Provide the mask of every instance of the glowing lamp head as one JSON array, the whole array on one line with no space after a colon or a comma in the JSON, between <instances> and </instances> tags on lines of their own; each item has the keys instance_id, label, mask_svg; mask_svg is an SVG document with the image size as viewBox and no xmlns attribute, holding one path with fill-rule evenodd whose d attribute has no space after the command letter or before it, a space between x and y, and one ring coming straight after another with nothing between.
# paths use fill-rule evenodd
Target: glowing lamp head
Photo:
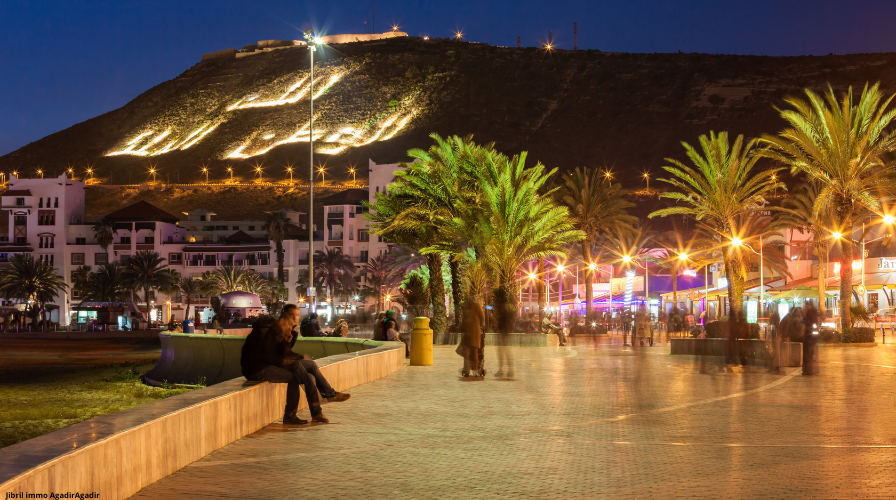
<instances>
[{"instance_id":1,"label":"glowing lamp head","mask_svg":"<svg viewBox=\"0 0 896 500\"><path fill-rule=\"evenodd\" d=\"M731 239L731 245L737 247L741 245L742 245L742 240L736 237Z\"/></svg>"},{"instance_id":2,"label":"glowing lamp head","mask_svg":"<svg viewBox=\"0 0 896 500\"><path fill-rule=\"evenodd\" d=\"M557 270L561 272L563 272L565 270L565 266L561 264L559 265L557 265Z\"/></svg>"},{"instance_id":3,"label":"glowing lamp head","mask_svg":"<svg viewBox=\"0 0 896 500\"><path fill-rule=\"evenodd\" d=\"M530 280L535 280L537 278L536 274L530 272L528 276Z\"/></svg>"},{"instance_id":4,"label":"glowing lamp head","mask_svg":"<svg viewBox=\"0 0 896 500\"><path fill-rule=\"evenodd\" d=\"M838 232L834 232L833 234L832 232L832 237L836 239L840 239L842 237L842 233Z\"/></svg>"},{"instance_id":5,"label":"glowing lamp head","mask_svg":"<svg viewBox=\"0 0 896 500\"><path fill-rule=\"evenodd\" d=\"M890 215L888 214L883 217L883 221L887 224L893 224L895 221L896 223L896 217L895 219L893 215Z\"/></svg>"},{"instance_id":6,"label":"glowing lamp head","mask_svg":"<svg viewBox=\"0 0 896 500\"><path fill-rule=\"evenodd\" d=\"M208 169L206 168L202 168L202 172L208 172Z\"/></svg>"},{"instance_id":7,"label":"glowing lamp head","mask_svg":"<svg viewBox=\"0 0 896 500\"><path fill-rule=\"evenodd\" d=\"M391 300L391 295L386 295L386 300L389 301Z\"/></svg>"},{"instance_id":8,"label":"glowing lamp head","mask_svg":"<svg viewBox=\"0 0 896 500\"><path fill-rule=\"evenodd\" d=\"M679 259L683 261L688 259L688 254L684 253L680 253L678 256Z\"/></svg>"},{"instance_id":9,"label":"glowing lamp head","mask_svg":"<svg viewBox=\"0 0 896 500\"><path fill-rule=\"evenodd\" d=\"M588 267L589 267L590 271L591 269L592 271L597 269L597 264L595 263L590 263Z\"/></svg>"},{"instance_id":10,"label":"glowing lamp head","mask_svg":"<svg viewBox=\"0 0 896 500\"><path fill-rule=\"evenodd\" d=\"M624 255L622 258L623 262L627 262L625 263L631 262L632 259L631 256L628 255Z\"/></svg>"}]
</instances>

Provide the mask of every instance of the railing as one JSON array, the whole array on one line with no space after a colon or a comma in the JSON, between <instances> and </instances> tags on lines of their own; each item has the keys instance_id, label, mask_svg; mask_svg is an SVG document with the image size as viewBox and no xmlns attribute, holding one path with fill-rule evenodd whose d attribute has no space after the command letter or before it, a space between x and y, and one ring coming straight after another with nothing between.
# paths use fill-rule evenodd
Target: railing
<instances>
[{"instance_id":1,"label":"railing","mask_svg":"<svg viewBox=\"0 0 896 500\"><path fill-rule=\"evenodd\" d=\"M226 265L235 266L233 265L250 266L266 266L270 265L271 260L267 259L235 259L233 260L221 259L215 260L186 260L183 262L186 267L220 267Z\"/></svg>"},{"instance_id":2,"label":"railing","mask_svg":"<svg viewBox=\"0 0 896 500\"><path fill-rule=\"evenodd\" d=\"M351 261L354 263L367 263L369 259L368 257L351 256Z\"/></svg>"}]
</instances>

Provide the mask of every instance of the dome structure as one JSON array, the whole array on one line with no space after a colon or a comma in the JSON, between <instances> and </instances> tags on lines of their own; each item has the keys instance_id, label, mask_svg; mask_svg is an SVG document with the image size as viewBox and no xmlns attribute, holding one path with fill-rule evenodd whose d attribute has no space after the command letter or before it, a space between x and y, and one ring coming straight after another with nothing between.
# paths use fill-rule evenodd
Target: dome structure
<instances>
[{"instance_id":1,"label":"dome structure","mask_svg":"<svg viewBox=\"0 0 896 500\"><path fill-rule=\"evenodd\" d=\"M263 308L262 304L258 295L251 293L239 291L232 292L228 292L220 295L223 307L238 309L253 308Z\"/></svg>"}]
</instances>

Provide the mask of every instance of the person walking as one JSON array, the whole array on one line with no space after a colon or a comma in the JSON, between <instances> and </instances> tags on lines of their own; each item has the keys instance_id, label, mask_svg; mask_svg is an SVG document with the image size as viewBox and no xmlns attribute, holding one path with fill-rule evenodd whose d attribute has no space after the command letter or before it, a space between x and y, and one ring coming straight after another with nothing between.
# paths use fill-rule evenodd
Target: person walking
<instances>
[{"instance_id":1,"label":"person walking","mask_svg":"<svg viewBox=\"0 0 896 500\"><path fill-rule=\"evenodd\" d=\"M463 332L463 337L458 349L459 353L464 356L464 365L462 370L462 374L465 378L474 372L478 372L479 376L485 376L485 371L482 358L484 343L485 316L482 307L479 303L477 298L471 296L465 304Z\"/></svg>"},{"instance_id":2,"label":"person walking","mask_svg":"<svg viewBox=\"0 0 896 500\"><path fill-rule=\"evenodd\" d=\"M819 373L815 358L816 353L815 350L816 343L815 326L818 321L818 312L811 300L807 302L805 313L803 321L804 328L803 339L803 364L802 375L815 375Z\"/></svg>"}]
</instances>

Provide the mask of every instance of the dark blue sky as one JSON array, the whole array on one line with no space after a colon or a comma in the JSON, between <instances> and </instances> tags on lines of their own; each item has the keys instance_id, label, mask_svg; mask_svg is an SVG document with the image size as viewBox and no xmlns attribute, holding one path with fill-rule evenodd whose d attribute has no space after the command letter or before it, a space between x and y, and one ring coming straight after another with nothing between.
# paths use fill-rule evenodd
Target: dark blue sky
<instances>
[{"instance_id":1,"label":"dark blue sky","mask_svg":"<svg viewBox=\"0 0 896 500\"><path fill-rule=\"evenodd\" d=\"M163 0L53 1L1 0L0 11L0 156L58 130L119 107L154 85L176 76L197 62L202 53L249 44L261 39L300 38L299 30L313 26L327 33L361 32L372 2L337 0L310 2L270 0ZM693 52L786 55L896 51L892 23L896 16L896 1L795 1L791 0L711 1L677 1L626 0L618 1L547 0L487 1L381 0L376 3L376 30L385 32L393 22L412 35L448 36L460 28L468 40L514 46L519 35L524 45L535 45L552 30L560 48L573 48L572 22L578 22L579 47L628 52Z\"/></svg>"}]
</instances>

